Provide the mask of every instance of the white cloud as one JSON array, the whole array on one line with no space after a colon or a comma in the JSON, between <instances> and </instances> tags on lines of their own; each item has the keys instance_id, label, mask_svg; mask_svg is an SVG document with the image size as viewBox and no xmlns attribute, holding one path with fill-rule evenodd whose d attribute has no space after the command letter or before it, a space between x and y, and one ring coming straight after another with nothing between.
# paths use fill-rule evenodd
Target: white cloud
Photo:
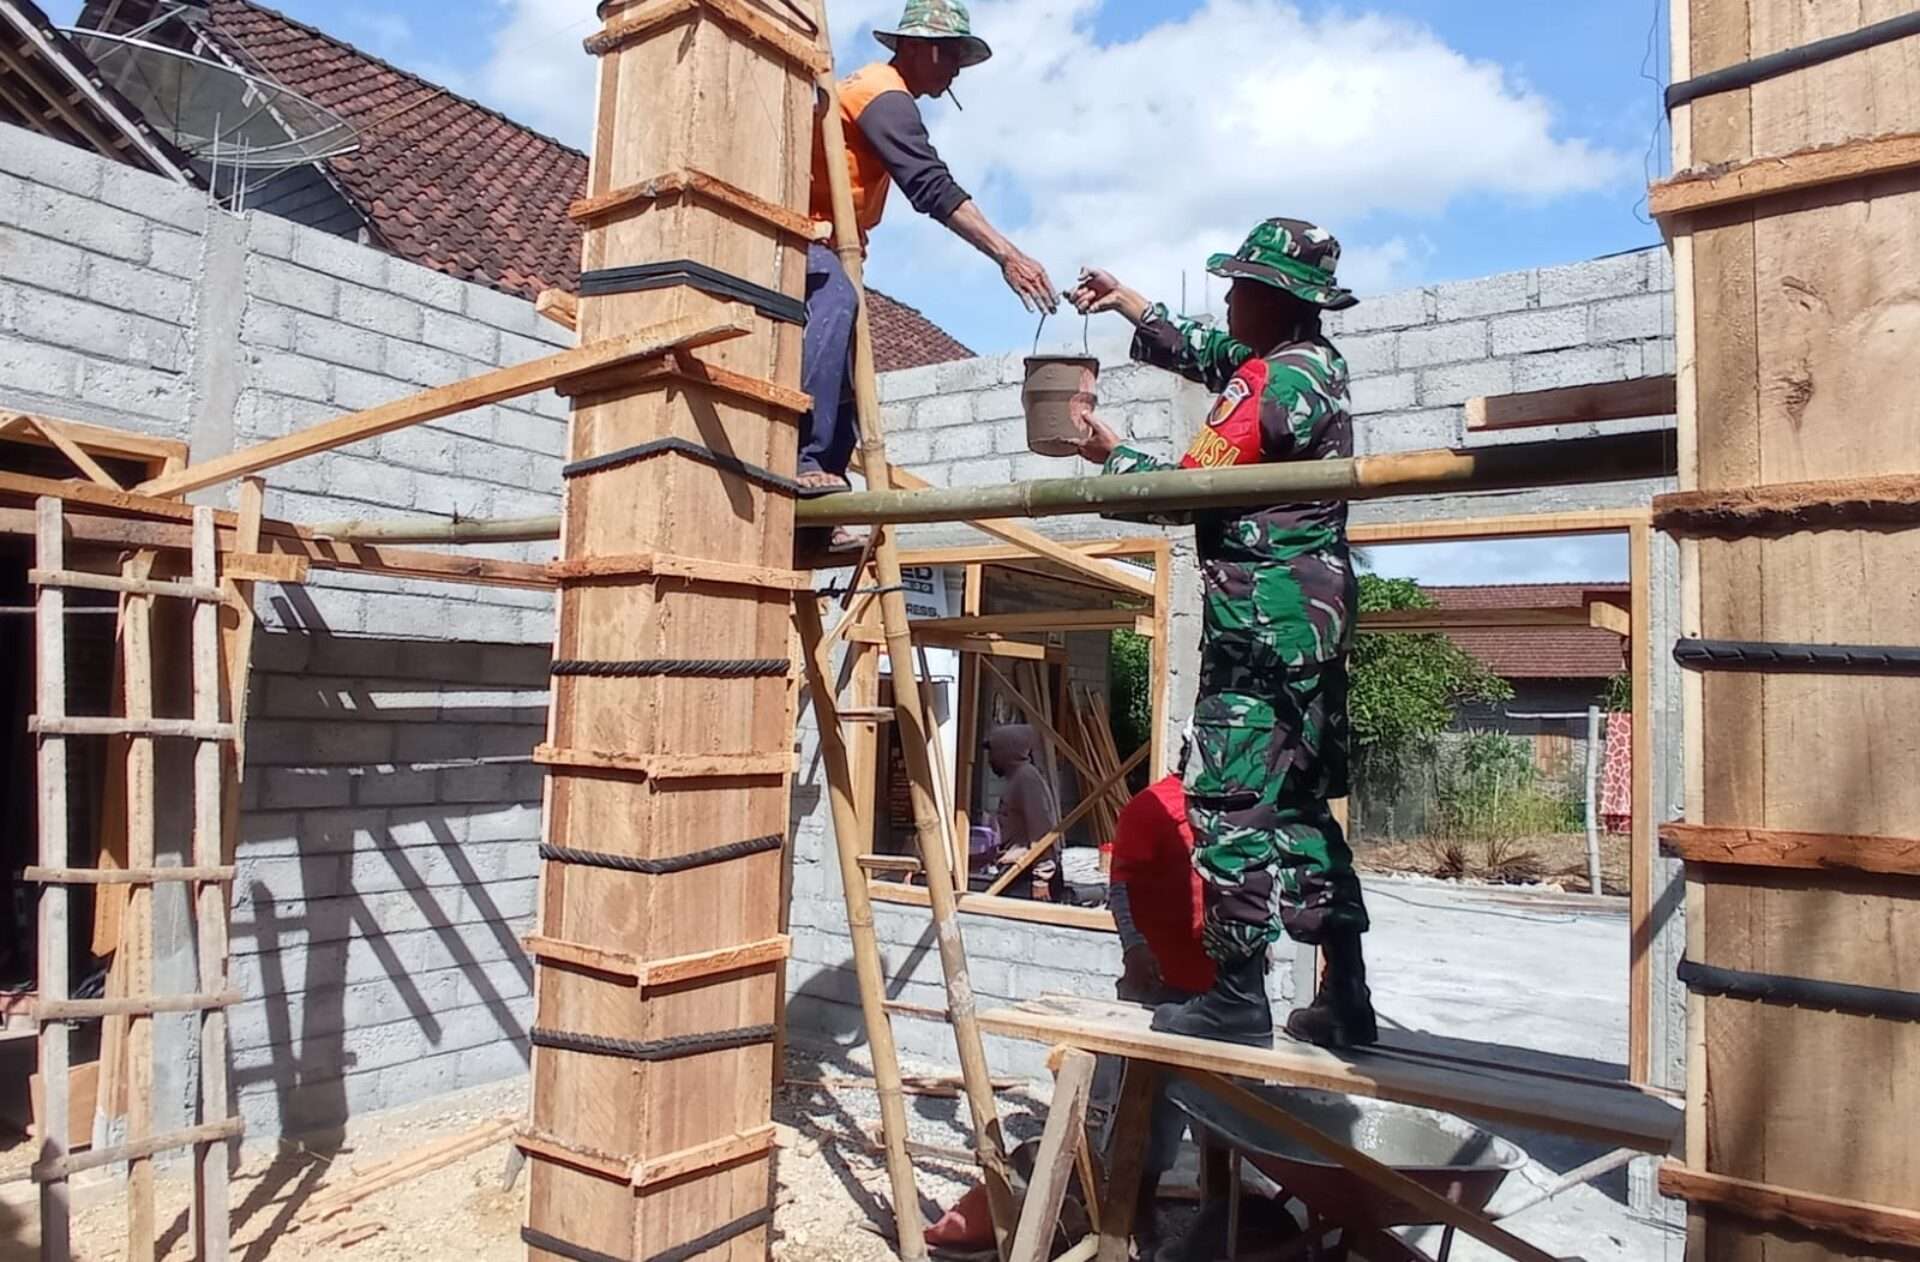
<instances>
[{"instance_id":1,"label":"white cloud","mask_svg":"<svg viewBox=\"0 0 1920 1262\"><path fill-rule=\"evenodd\" d=\"M1457 585L1562 582L1617 582L1628 578L1627 544L1624 535L1432 544L1370 545L1364 550L1373 572L1388 578L1412 578L1432 585Z\"/></svg>"},{"instance_id":2,"label":"white cloud","mask_svg":"<svg viewBox=\"0 0 1920 1262\"><path fill-rule=\"evenodd\" d=\"M595 90L594 60L584 52L581 42L597 28L592 7L577 0L484 0L484 4L501 12L499 24L492 37L490 57L477 75L482 100L517 120L584 150L590 148Z\"/></svg>"},{"instance_id":3,"label":"white cloud","mask_svg":"<svg viewBox=\"0 0 1920 1262\"><path fill-rule=\"evenodd\" d=\"M1200 309L1206 256L1236 246L1253 222L1281 212L1314 219L1344 235L1343 275L1361 292L1381 292L1419 280L1432 248L1415 234L1369 238L1362 226L1370 215L1435 220L1463 197L1493 197L1532 203L1607 187L1632 173L1631 158L1558 131L1551 101L1498 64L1466 58L1421 23L1343 10L1310 17L1285 0L1214 0L1123 43L1101 44L1092 31L1105 0L975 0L974 27L995 45L995 59L962 75L957 87L965 112L944 101L922 103L941 153L999 226L1045 265L1063 288L1081 265L1104 265L1151 294L1176 300L1185 274L1192 310ZM476 76L484 97L516 117L584 148L589 141L595 87L580 41L593 27L579 0L487 0L502 12L489 64ZM898 204L874 241L873 281L943 313L964 299L992 312L1003 341L1018 341L1021 318L992 268L946 232ZM901 0L830 0L836 47L843 70L884 54L869 32L898 18Z\"/></svg>"},{"instance_id":4,"label":"white cloud","mask_svg":"<svg viewBox=\"0 0 1920 1262\"><path fill-rule=\"evenodd\" d=\"M1234 247L1254 221L1281 212L1314 219L1336 230L1377 212L1437 218L1456 198L1491 195L1535 201L1606 186L1628 171L1628 157L1556 135L1551 105L1493 63L1470 61L1415 22L1337 12L1311 19L1281 0L1216 0L1123 44L1100 45L1090 31L1102 0L980 0L975 26L994 42L998 56L959 81L966 112L932 106L934 134L960 178L994 206L1019 197L1030 210L1028 223L1007 225L1024 247L1054 269L1101 264L1158 293L1176 292L1183 269L1191 280L1209 252ZM1420 252L1408 242L1365 242L1351 234L1354 281L1369 289L1394 285Z\"/></svg>"}]
</instances>

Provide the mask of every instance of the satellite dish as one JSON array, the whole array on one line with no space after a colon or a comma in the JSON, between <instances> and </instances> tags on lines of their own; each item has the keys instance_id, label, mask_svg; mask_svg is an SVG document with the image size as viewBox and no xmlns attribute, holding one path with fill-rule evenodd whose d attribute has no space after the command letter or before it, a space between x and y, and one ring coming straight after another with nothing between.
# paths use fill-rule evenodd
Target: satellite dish
<instances>
[{"instance_id":1,"label":"satellite dish","mask_svg":"<svg viewBox=\"0 0 1920 1262\"><path fill-rule=\"evenodd\" d=\"M315 162L354 150L359 144L357 132L343 117L268 79L197 54L135 38L86 29L69 29L65 32L94 63L103 78L138 108L153 127L191 157L215 170L279 170Z\"/></svg>"}]
</instances>

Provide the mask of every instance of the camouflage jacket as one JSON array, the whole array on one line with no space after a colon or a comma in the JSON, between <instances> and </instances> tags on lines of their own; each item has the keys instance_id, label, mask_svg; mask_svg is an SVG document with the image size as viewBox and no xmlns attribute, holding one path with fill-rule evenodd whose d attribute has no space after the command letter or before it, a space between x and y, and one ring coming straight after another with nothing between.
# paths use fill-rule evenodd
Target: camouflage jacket
<instances>
[{"instance_id":1,"label":"camouflage jacket","mask_svg":"<svg viewBox=\"0 0 1920 1262\"><path fill-rule=\"evenodd\" d=\"M1122 444L1104 466L1107 474L1179 468L1216 468L1249 463L1345 458L1354 454L1346 362L1327 341L1288 344L1263 357L1219 329L1172 316L1157 305L1140 328L1131 350L1135 359L1179 373L1220 393L1206 425L1177 466ZM1245 638L1272 652L1287 666L1306 666L1335 658L1349 651L1358 594L1346 538L1347 506L1344 501L1275 504L1261 509L1205 510L1153 519L1168 524L1193 524L1206 583L1204 630L1209 640Z\"/></svg>"}]
</instances>

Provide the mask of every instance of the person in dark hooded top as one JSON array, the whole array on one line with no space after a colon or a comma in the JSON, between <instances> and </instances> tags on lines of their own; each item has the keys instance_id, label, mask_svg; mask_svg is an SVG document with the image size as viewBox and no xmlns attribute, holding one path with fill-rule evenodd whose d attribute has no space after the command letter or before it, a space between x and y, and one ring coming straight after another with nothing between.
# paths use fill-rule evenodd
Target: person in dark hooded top
<instances>
[{"instance_id":1,"label":"person in dark hooded top","mask_svg":"<svg viewBox=\"0 0 1920 1262\"><path fill-rule=\"evenodd\" d=\"M1033 728L1026 725L1005 725L992 730L986 743L989 764L994 773L1005 780L996 817L1002 862L1011 862L1023 856L1031 846L1057 830L1059 815L1056 795L1032 757L1039 741ZM1065 880L1057 840L1050 855L1038 862L1030 872L1034 880L1046 879L1052 901L1066 902ZM1029 889L1028 881L1017 881L1009 891Z\"/></svg>"}]
</instances>

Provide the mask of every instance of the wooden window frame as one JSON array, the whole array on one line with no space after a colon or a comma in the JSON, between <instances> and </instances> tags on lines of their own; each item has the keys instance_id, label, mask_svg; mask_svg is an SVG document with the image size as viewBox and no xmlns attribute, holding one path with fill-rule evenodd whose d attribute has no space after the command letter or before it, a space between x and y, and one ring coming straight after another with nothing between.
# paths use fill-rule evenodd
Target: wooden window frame
<instances>
[{"instance_id":1,"label":"wooden window frame","mask_svg":"<svg viewBox=\"0 0 1920 1262\"><path fill-rule=\"evenodd\" d=\"M1632 805L1629 874L1629 1079L1644 1083L1650 1071L1652 992L1652 895L1656 838L1653 805L1652 664L1652 530L1650 509L1632 508L1421 521L1356 523L1349 528L1349 541L1357 546L1620 534L1629 547L1629 672L1632 683ZM1154 558L1155 566L1153 676L1155 749L1150 759L1154 778L1165 775L1172 544L1159 538L1067 543L1091 556ZM1116 932L1108 910L1080 908L968 892L964 816L972 785L956 777L957 876L960 912L1090 932ZM1019 547L981 547L904 551L903 565L967 565L970 572L1004 561L1034 560ZM899 905L928 906L925 889L869 875L874 900ZM1592 624L1618 629L1618 607L1597 604L1590 612ZM969 662L963 654L962 704L964 713Z\"/></svg>"}]
</instances>

